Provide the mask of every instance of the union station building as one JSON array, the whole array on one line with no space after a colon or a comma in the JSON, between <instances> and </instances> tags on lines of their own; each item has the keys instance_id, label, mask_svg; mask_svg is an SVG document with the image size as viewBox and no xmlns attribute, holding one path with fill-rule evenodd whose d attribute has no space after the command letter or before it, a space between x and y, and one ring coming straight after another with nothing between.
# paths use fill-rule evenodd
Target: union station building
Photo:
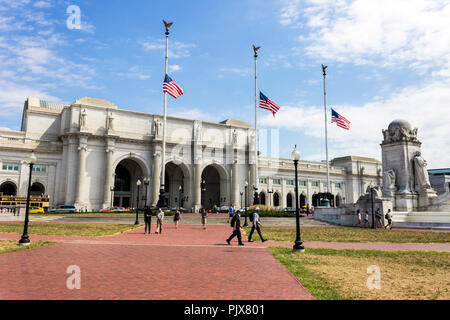
<instances>
[{"instance_id":1,"label":"union station building","mask_svg":"<svg viewBox=\"0 0 450 320\"><path fill-rule=\"evenodd\" d=\"M96 210L112 205L134 207L139 199L140 205L156 205L159 195L162 160L162 115L123 110L107 100L84 97L70 104L55 103L29 98L25 100L20 131L0 131L0 192L4 195L27 196L29 167L26 160L33 150L37 158L32 177L32 195L48 195L51 207L70 203L83 210ZM165 194L169 206L181 206L192 210L234 204L238 207L244 207L246 197L249 205L253 203L255 164L255 129L243 121L229 119L218 123L172 117L168 116L165 163ZM330 188L332 206L356 202L370 184L376 186L382 183L382 163L374 159L355 156L344 156L330 161ZM293 161L288 158L277 158L258 155L258 187L261 203L280 208L295 206L295 182ZM321 161L308 161L300 160L298 168L299 178L299 205L318 205L318 194L326 191L326 163ZM138 188L137 180L142 182Z\"/></svg>"}]
</instances>

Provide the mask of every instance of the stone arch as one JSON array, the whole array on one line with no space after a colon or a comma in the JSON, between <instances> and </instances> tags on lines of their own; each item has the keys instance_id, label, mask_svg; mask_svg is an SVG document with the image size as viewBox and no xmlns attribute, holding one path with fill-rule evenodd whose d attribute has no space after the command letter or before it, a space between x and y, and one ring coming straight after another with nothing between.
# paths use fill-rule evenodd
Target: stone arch
<instances>
[{"instance_id":1,"label":"stone arch","mask_svg":"<svg viewBox=\"0 0 450 320\"><path fill-rule=\"evenodd\" d=\"M342 198L340 194L338 193L335 198L335 205L336 207L340 207L342 203Z\"/></svg>"},{"instance_id":2,"label":"stone arch","mask_svg":"<svg viewBox=\"0 0 450 320\"><path fill-rule=\"evenodd\" d=\"M147 160L141 156L136 154L132 154L128 153L128 154L123 155L115 159L113 163L113 169L114 171L118 164L124 160L129 159L134 161L140 165L140 166L143 170L143 176L147 176L150 177L151 175L151 171L150 166Z\"/></svg>"},{"instance_id":3,"label":"stone arch","mask_svg":"<svg viewBox=\"0 0 450 320\"><path fill-rule=\"evenodd\" d=\"M320 206L320 198L319 194L315 193L312 196L312 206L316 207Z\"/></svg>"},{"instance_id":4,"label":"stone arch","mask_svg":"<svg viewBox=\"0 0 450 320\"><path fill-rule=\"evenodd\" d=\"M120 157L120 161L116 161L113 166L114 170L114 196L113 205L118 206L129 207L136 206L141 199L141 195L144 195L144 190L145 186L142 179L150 174L148 167L143 159L140 159L136 157ZM138 179L142 182L138 188L137 183ZM141 206L144 202L139 202Z\"/></svg>"},{"instance_id":5,"label":"stone arch","mask_svg":"<svg viewBox=\"0 0 450 320\"><path fill-rule=\"evenodd\" d=\"M0 193L5 196L16 196L17 194L17 186L14 182L10 181L4 181L0 186Z\"/></svg>"},{"instance_id":6,"label":"stone arch","mask_svg":"<svg viewBox=\"0 0 450 320\"><path fill-rule=\"evenodd\" d=\"M39 197L43 194L45 194L45 190L46 190L45 186L41 183L37 181L32 184L30 190L30 195L33 197Z\"/></svg>"},{"instance_id":7,"label":"stone arch","mask_svg":"<svg viewBox=\"0 0 450 320\"><path fill-rule=\"evenodd\" d=\"M191 173L188 166L184 163L180 161L170 159L166 161L165 174L165 183L166 199L169 206L172 207L176 206L179 207L185 207L189 199L190 193Z\"/></svg>"},{"instance_id":8,"label":"stone arch","mask_svg":"<svg viewBox=\"0 0 450 320\"><path fill-rule=\"evenodd\" d=\"M304 208L302 207L306 205L306 194L305 196L304 192L302 192L299 197L299 204L300 208Z\"/></svg>"},{"instance_id":9,"label":"stone arch","mask_svg":"<svg viewBox=\"0 0 450 320\"><path fill-rule=\"evenodd\" d=\"M259 193L260 203L262 205L267 205L267 193L263 190Z\"/></svg>"},{"instance_id":10,"label":"stone arch","mask_svg":"<svg viewBox=\"0 0 450 320\"><path fill-rule=\"evenodd\" d=\"M272 202L274 207L278 207L281 206L281 195L279 191L275 191L273 194L273 202Z\"/></svg>"},{"instance_id":11,"label":"stone arch","mask_svg":"<svg viewBox=\"0 0 450 320\"><path fill-rule=\"evenodd\" d=\"M206 189L208 189L208 183L210 192L201 191L201 196L202 202L202 206L204 205L208 208L214 206L214 203L217 207L226 205L228 206L231 202L230 191L231 177L230 173L222 163L218 161L214 160L203 164L201 168L201 181L206 180ZM207 175L209 170L211 173L214 169L219 176L217 182L217 176L213 180L209 180L205 175Z\"/></svg>"},{"instance_id":12,"label":"stone arch","mask_svg":"<svg viewBox=\"0 0 450 320\"><path fill-rule=\"evenodd\" d=\"M293 198L294 198L291 192L289 192L286 197L286 207L294 207Z\"/></svg>"}]
</instances>

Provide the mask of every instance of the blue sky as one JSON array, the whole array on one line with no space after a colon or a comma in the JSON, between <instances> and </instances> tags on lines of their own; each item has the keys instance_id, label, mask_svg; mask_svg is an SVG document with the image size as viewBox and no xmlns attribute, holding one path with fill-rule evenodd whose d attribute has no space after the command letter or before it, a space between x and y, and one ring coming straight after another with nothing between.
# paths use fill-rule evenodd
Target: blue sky
<instances>
[{"instance_id":1,"label":"blue sky","mask_svg":"<svg viewBox=\"0 0 450 320\"><path fill-rule=\"evenodd\" d=\"M176 100L169 99L168 115L218 122L231 117L253 123L253 60L252 43L261 46L259 58L259 88L282 108L275 118L267 111L259 110L261 129L278 130L280 139L280 156L289 157L294 144L298 145L304 159L325 160L323 112L323 88L321 63L328 65L327 88L327 102L352 122L351 131L346 131L329 123L330 158L355 154L380 159L382 132L394 118L403 118L419 129L419 138L423 143L423 154L431 168L450 167L450 128L450 1L400 0L395 1L345 0L334 1L320 0L265 0L263 5L258 0L200 1L98 1L0 0L0 110L4 116L0 117L0 127L19 129L23 103L28 96L69 103L81 97L88 96L106 99L125 109L154 113L163 113L161 85L164 75L164 28L161 20L174 21L170 37L169 75L185 90L185 95ZM77 5L81 10L81 29L67 29L68 5Z\"/></svg>"}]
</instances>

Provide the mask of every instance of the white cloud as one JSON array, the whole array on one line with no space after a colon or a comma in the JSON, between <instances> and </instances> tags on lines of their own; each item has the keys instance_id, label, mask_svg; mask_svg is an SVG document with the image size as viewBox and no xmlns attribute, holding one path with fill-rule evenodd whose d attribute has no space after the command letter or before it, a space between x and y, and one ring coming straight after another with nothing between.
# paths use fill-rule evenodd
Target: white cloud
<instances>
[{"instance_id":1,"label":"white cloud","mask_svg":"<svg viewBox=\"0 0 450 320\"><path fill-rule=\"evenodd\" d=\"M173 58L174 59L181 58L190 57L190 49L195 47L195 44L185 43L178 41L169 41L169 59ZM142 47L146 51L161 51L164 55L166 46L165 44L165 40L161 39L155 39L151 38L147 40L142 40L138 42Z\"/></svg>"},{"instance_id":2,"label":"white cloud","mask_svg":"<svg viewBox=\"0 0 450 320\"><path fill-rule=\"evenodd\" d=\"M362 105L337 105L332 107L337 111L351 121L351 129L348 131L338 127L334 124L330 124L330 116L328 112L328 132L330 151L330 158L348 155L356 155L373 157L379 159L381 154L380 144L382 139L382 129L386 129L391 121L397 118L402 118L410 122L412 126L418 128L419 139L422 143L423 155L427 158L430 168L448 167L450 156L449 124L450 120L450 82L434 81L426 85L408 87L384 99L376 99ZM308 136L324 139L324 121L323 106L308 106L304 107L292 106L282 106L275 118L270 114L264 115L261 120L262 125L279 127L301 132Z\"/></svg>"},{"instance_id":3,"label":"white cloud","mask_svg":"<svg viewBox=\"0 0 450 320\"><path fill-rule=\"evenodd\" d=\"M33 6L39 8L47 8L52 7L52 4L48 1L38 1L34 3Z\"/></svg>"},{"instance_id":4,"label":"white cloud","mask_svg":"<svg viewBox=\"0 0 450 320\"><path fill-rule=\"evenodd\" d=\"M151 77L148 73L148 72L141 70L143 69L137 66L133 66L126 72L122 72L116 73L118 76L128 78L132 78L140 80L147 80Z\"/></svg>"},{"instance_id":5,"label":"white cloud","mask_svg":"<svg viewBox=\"0 0 450 320\"><path fill-rule=\"evenodd\" d=\"M174 72L179 71L181 70L181 66L175 64L173 65L169 65L169 72Z\"/></svg>"},{"instance_id":6,"label":"white cloud","mask_svg":"<svg viewBox=\"0 0 450 320\"><path fill-rule=\"evenodd\" d=\"M405 66L413 68L420 73L433 68L443 68L450 69L450 2L446 0L429 1L425 0L380 0L376 1L356 0L309 0L302 2L286 2L280 13L280 23L284 25L296 24L302 17L305 21L304 25L309 28L307 36L299 35L299 40L306 43L305 51L308 56L324 60L351 63L358 65L370 64L385 66ZM448 74L449 70L443 73ZM436 75L440 75L438 70Z\"/></svg>"}]
</instances>

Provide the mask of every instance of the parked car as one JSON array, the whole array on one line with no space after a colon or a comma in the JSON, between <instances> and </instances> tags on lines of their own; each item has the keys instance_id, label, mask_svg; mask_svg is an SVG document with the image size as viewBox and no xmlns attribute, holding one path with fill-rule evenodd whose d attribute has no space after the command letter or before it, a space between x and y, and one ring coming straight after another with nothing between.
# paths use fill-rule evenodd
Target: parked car
<instances>
[{"instance_id":1,"label":"parked car","mask_svg":"<svg viewBox=\"0 0 450 320\"><path fill-rule=\"evenodd\" d=\"M291 207L287 207L283 209L282 208L282 212L285 212L296 213L296 208Z\"/></svg>"},{"instance_id":2,"label":"parked car","mask_svg":"<svg viewBox=\"0 0 450 320\"><path fill-rule=\"evenodd\" d=\"M29 213L31 214L40 213L44 213L44 212L43 208L39 207L30 207L29 209Z\"/></svg>"},{"instance_id":3,"label":"parked car","mask_svg":"<svg viewBox=\"0 0 450 320\"><path fill-rule=\"evenodd\" d=\"M48 212L58 212L71 213L75 213L76 211L76 209L74 205L60 205L62 206L48 210Z\"/></svg>"},{"instance_id":4,"label":"parked car","mask_svg":"<svg viewBox=\"0 0 450 320\"><path fill-rule=\"evenodd\" d=\"M171 211L176 211L177 208L181 213L186 213L189 211L185 208L176 206L172 208L171 207Z\"/></svg>"}]
</instances>

